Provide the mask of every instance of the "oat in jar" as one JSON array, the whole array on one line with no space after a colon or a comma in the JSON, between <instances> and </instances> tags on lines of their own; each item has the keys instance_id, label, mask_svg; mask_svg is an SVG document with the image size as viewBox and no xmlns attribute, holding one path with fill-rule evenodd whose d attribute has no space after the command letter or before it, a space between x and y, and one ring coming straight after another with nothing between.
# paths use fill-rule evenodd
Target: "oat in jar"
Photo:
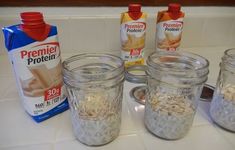
<instances>
[{"instance_id":1,"label":"oat in jar","mask_svg":"<svg viewBox=\"0 0 235 150\"><path fill-rule=\"evenodd\" d=\"M121 119L122 98L123 94L124 68L124 64L121 58L112 55L106 54L85 54L77 55L67 59L63 62L63 66L64 80L68 94L68 98L69 102L73 129L76 137L80 142L90 146L95 146L107 144L113 140L118 137L120 131Z\"/></svg>"},{"instance_id":2,"label":"oat in jar","mask_svg":"<svg viewBox=\"0 0 235 150\"><path fill-rule=\"evenodd\" d=\"M215 123L216 123L220 126L228 130L235 132L235 74L234 76L235 70L235 49L230 49L225 51L223 58L222 56L222 61L220 64L220 73L218 78L216 87L211 104L210 111L211 116Z\"/></svg>"},{"instance_id":3,"label":"oat in jar","mask_svg":"<svg viewBox=\"0 0 235 150\"><path fill-rule=\"evenodd\" d=\"M147 84L148 90L147 94L145 111L144 120L146 127L149 131L159 137L166 139L177 139L181 138L187 134L192 125L195 113L197 106L197 101L201 93L202 85L206 82L208 73L208 61L204 58L200 56L190 53L182 52L168 52L162 51L154 53L148 57L147 61L148 71L148 80Z\"/></svg>"}]
</instances>

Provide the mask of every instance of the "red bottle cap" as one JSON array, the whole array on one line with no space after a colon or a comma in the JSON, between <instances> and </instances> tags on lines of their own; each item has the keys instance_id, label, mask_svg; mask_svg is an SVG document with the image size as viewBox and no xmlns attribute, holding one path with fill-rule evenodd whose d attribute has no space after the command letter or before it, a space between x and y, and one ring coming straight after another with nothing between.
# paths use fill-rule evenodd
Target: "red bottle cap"
<instances>
[{"instance_id":1,"label":"red bottle cap","mask_svg":"<svg viewBox=\"0 0 235 150\"><path fill-rule=\"evenodd\" d=\"M40 41L42 41L46 39L50 31L50 25L48 25L44 22L43 15L42 13L38 12L24 12L20 14L22 22L21 26L20 26L25 33L30 37L35 40Z\"/></svg>"},{"instance_id":2,"label":"red bottle cap","mask_svg":"<svg viewBox=\"0 0 235 150\"><path fill-rule=\"evenodd\" d=\"M180 4L176 3L170 3L168 6L168 12L180 12L181 6Z\"/></svg>"},{"instance_id":3,"label":"red bottle cap","mask_svg":"<svg viewBox=\"0 0 235 150\"><path fill-rule=\"evenodd\" d=\"M142 15L141 9L141 5L139 4L129 4L128 9L128 13L130 17L134 20L135 20L139 19Z\"/></svg>"},{"instance_id":4,"label":"red bottle cap","mask_svg":"<svg viewBox=\"0 0 235 150\"><path fill-rule=\"evenodd\" d=\"M141 12L141 5L139 4L129 4L128 8L128 12Z\"/></svg>"},{"instance_id":5,"label":"red bottle cap","mask_svg":"<svg viewBox=\"0 0 235 150\"><path fill-rule=\"evenodd\" d=\"M44 22L42 13L38 12L24 12L20 14L22 22L24 23L22 24L29 25L34 25L45 24L45 22Z\"/></svg>"}]
</instances>

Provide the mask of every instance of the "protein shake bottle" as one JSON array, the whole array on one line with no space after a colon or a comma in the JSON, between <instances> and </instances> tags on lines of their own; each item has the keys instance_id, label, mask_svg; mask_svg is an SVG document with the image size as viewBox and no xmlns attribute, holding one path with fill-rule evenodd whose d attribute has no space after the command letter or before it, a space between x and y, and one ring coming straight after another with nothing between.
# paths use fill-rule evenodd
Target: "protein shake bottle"
<instances>
[{"instance_id":1,"label":"protein shake bottle","mask_svg":"<svg viewBox=\"0 0 235 150\"><path fill-rule=\"evenodd\" d=\"M22 23L17 25L13 25L8 27L4 27L3 31L5 38L5 44L8 51L9 57L12 63L14 70L18 88L22 103L25 109L29 115L33 117L36 122L40 122L49 118L68 109L68 103L66 98L64 95L64 88L62 80L60 50L57 35L57 27L49 25L44 22L42 13L38 12L22 12L21 15Z\"/></svg>"},{"instance_id":2,"label":"protein shake bottle","mask_svg":"<svg viewBox=\"0 0 235 150\"><path fill-rule=\"evenodd\" d=\"M168 10L166 10L158 12L157 18L156 33L156 50L162 50L175 51L179 48L180 44L183 26L183 22L184 14L181 10L180 12L181 7L180 4L172 3L168 5Z\"/></svg>"},{"instance_id":3,"label":"protein shake bottle","mask_svg":"<svg viewBox=\"0 0 235 150\"><path fill-rule=\"evenodd\" d=\"M144 50L145 44L146 20L147 14L142 12L141 11L141 5L139 4L130 4L128 10L128 12L125 12L121 14L121 25L120 29L121 41L121 47L122 45L121 54L122 58L125 62L125 67L128 67L134 65L143 65L144 63Z\"/></svg>"}]
</instances>

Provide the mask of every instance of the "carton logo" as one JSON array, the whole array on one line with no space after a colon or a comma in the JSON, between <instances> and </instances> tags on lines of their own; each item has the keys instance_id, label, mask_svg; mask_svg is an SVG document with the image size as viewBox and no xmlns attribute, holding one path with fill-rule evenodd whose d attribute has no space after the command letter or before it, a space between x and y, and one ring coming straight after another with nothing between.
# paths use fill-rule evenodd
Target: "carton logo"
<instances>
[{"instance_id":1,"label":"carton logo","mask_svg":"<svg viewBox=\"0 0 235 150\"><path fill-rule=\"evenodd\" d=\"M181 21L173 21L169 23L167 22L163 23L163 27L165 30L166 31L177 31L181 30L181 29L183 26L183 22Z\"/></svg>"},{"instance_id":2,"label":"carton logo","mask_svg":"<svg viewBox=\"0 0 235 150\"><path fill-rule=\"evenodd\" d=\"M133 22L129 24L125 24L126 31L129 32L141 32L145 31L146 27L146 23L144 22Z\"/></svg>"},{"instance_id":3,"label":"carton logo","mask_svg":"<svg viewBox=\"0 0 235 150\"><path fill-rule=\"evenodd\" d=\"M31 50L22 50L20 53L21 59L25 59L27 60L27 64L29 65L33 64L37 64L43 62L55 59L60 56L59 45L59 43L57 42L48 42L50 43L45 43L34 46ZM57 52L59 52L58 56L56 56L57 54Z\"/></svg>"}]
</instances>

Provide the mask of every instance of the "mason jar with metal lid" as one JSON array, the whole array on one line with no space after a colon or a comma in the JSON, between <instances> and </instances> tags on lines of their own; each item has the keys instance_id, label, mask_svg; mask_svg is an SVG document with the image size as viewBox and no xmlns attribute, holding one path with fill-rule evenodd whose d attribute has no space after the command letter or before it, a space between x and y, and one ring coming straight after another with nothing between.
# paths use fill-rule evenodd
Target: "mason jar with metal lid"
<instances>
[{"instance_id":1,"label":"mason jar with metal lid","mask_svg":"<svg viewBox=\"0 0 235 150\"><path fill-rule=\"evenodd\" d=\"M143 65L132 65L134 66L127 67L125 70L125 77L126 81L133 84L130 84L131 89L129 93L130 97L140 104L145 105L145 101L146 89L147 76L146 72L147 70L147 66Z\"/></svg>"},{"instance_id":2,"label":"mason jar with metal lid","mask_svg":"<svg viewBox=\"0 0 235 150\"><path fill-rule=\"evenodd\" d=\"M108 54L82 54L71 57L67 59L63 62L63 71L64 81L67 90L70 108L72 123L75 135L78 140L84 144L94 146L98 145L102 145L110 142L116 138L119 134L121 122L121 113L123 93L124 69L124 64L121 58Z\"/></svg>"},{"instance_id":3,"label":"mason jar with metal lid","mask_svg":"<svg viewBox=\"0 0 235 150\"><path fill-rule=\"evenodd\" d=\"M190 53L184 52L155 52L148 57L147 62L148 69L147 72L148 76L147 87L148 88L145 109L144 121L147 129L154 134L159 137L166 139L178 139L184 136L189 130L192 125L197 106L197 102L200 96L203 84L207 81L207 76L209 72L208 68L209 64L208 60L198 55Z\"/></svg>"},{"instance_id":4,"label":"mason jar with metal lid","mask_svg":"<svg viewBox=\"0 0 235 150\"><path fill-rule=\"evenodd\" d=\"M224 56L222 57L222 61L220 64L220 71L217 82L216 87L211 104L210 111L211 116L214 121L220 126L228 130L235 132L235 48L231 49L229 49L224 52Z\"/></svg>"}]
</instances>

